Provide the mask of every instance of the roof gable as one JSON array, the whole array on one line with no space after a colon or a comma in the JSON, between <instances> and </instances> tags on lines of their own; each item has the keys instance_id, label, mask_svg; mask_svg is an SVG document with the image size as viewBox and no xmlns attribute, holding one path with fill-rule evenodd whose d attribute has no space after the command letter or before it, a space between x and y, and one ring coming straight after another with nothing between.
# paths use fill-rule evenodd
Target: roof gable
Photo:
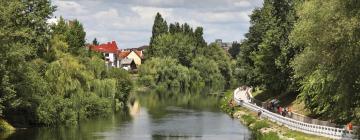
<instances>
[{"instance_id":1,"label":"roof gable","mask_svg":"<svg viewBox=\"0 0 360 140\"><path fill-rule=\"evenodd\" d=\"M114 41L110 42L107 42L109 43L99 45L97 46L93 46L90 48L91 50L105 53L116 53L118 52L118 48L116 42Z\"/></svg>"},{"instance_id":2,"label":"roof gable","mask_svg":"<svg viewBox=\"0 0 360 140\"><path fill-rule=\"evenodd\" d=\"M127 57L131 52L132 51L121 51L121 53L120 51L118 55L119 57L119 58L123 59Z\"/></svg>"}]
</instances>

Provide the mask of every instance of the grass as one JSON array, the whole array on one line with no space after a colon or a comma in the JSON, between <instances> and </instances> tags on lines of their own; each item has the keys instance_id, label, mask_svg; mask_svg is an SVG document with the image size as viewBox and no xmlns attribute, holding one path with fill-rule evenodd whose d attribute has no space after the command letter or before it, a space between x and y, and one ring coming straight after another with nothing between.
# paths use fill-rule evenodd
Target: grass
<instances>
[{"instance_id":1,"label":"grass","mask_svg":"<svg viewBox=\"0 0 360 140\"><path fill-rule=\"evenodd\" d=\"M330 138L323 137L311 135L296 131L291 130L287 130L283 135L287 137L289 137L293 138L297 140L310 140L308 139L315 140L330 140Z\"/></svg>"}]
</instances>

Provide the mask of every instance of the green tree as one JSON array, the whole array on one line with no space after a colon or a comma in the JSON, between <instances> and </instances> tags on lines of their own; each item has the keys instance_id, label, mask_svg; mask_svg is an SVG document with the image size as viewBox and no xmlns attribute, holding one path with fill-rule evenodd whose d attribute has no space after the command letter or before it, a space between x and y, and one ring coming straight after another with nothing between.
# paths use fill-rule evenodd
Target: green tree
<instances>
[{"instance_id":1,"label":"green tree","mask_svg":"<svg viewBox=\"0 0 360 140\"><path fill-rule=\"evenodd\" d=\"M93 45L99 45L99 43L95 37L94 40L92 42Z\"/></svg>"},{"instance_id":2,"label":"green tree","mask_svg":"<svg viewBox=\"0 0 360 140\"><path fill-rule=\"evenodd\" d=\"M192 37L182 33L171 34L167 33L162 35L158 37L154 40L152 49L155 56L166 57L172 57L178 60L182 65L190 67L189 66L191 65L191 61L193 57L192 53L195 48L195 42L194 42Z\"/></svg>"},{"instance_id":3,"label":"green tree","mask_svg":"<svg viewBox=\"0 0 360 140\"><path fill-rule=\"evenodd\" d=\"M221 74L225 80L225 89L229 88L231 86L232 76L232 72L230 58L226 51L216 44L210 44L209 46L201 49L199 54L200 54L207 58L208 59L214 60L217 64L219 68Z\"/></svg>"},{"instance_id":4,"label":"green tree","mask_svg":"<svg viewBox=\"0 0 360 140\"><path fill-rule=\"evenodd\" d=\"M299 50L297 47L290 44L288 37L293 28L293 24L296 20L294 6L296 1L282 0L278 1L270 0L265 0L263 7L259 9L255 9L251 17L251 26L248 33L246 34L246 38L240 46L241 51L238 56L237 65L238 67L234 70L239 82L243 84L263 87L265 91L278 94L292 92L296 91L296 89L292 88L295 81L292 79L293 71L290 66L290 62Z\"/></svg>"},{"instance_id":5,"label":"green tree","mask_svg":"<svg viewBox=\"0 0 360 140\"><path fill-rule=\"evenodd\" d=\"M338 1L336 0L331 0L327 1L306 1L298 8L299 12L299 20L296 24L290 39L295 45L304 46L304 50L301 54L297 56L293 62L293 66L295 70L295 78L301 79L301 92L300 96L304 101L307 108L313 113L340 123L347 123L352 120L359 122L360 114L353 112L358 112L360 107L359 80L360 74L358 70L360 65L358 60L360 59L359 40L360 35L359 33L360 27L357 25L360 23L359 2L351 0Z\"/></svg>"},{"instance_id":6,"label":"green tree","mask_svg":"<svg viewBox=\"0 0 360 140\"><path fill-rule=\"evenodd\" d=\"M204 39L203 36L203 28L201 27L197 27L194 32L194 36L196 41L195 40L196 44L196 49L194 53L195 56L197 53L199 53L200 49L202 49L207 46L207 44Z\"/></svg>"},{"instance_id":7,"label":"green tree","mask_svg":"<svg viewBox=\"0 0 360 140\"><path fill-rule=\"evenodd\" d=\"M22 103L18 95L20 86L26 83L25 79L30 77L29 73L26 73L27 69L27 61L33 60L38 56L43 56L44 51L47 46L47 42L49 39L49 31L46 22L54 10L49 1L45 0L35 1L11 1L1 0L0 11L1 11L0 18L0 49L1 47L0 56L0 116L4 117L8 117L8 114L4 112L14 108ZM41 7L43 8L36 8Z\"/></svg>"},{"instance_id":8,"label":"green tree","mask_svg":"<svg viewBox=\"0 0 360 140\"><path fill-rule=\"evenodd\" d=\"M240 51L240 43L234 42L233 42L232 46L229 50L228 52L229 52L233 59L237 59L236 58Z\"/></svg>"},{"instance_id":9,"label":"green tree","mask_svg":"<svg viewBox=\"0 0 360 140\"><path fill-rule=\"evenodd\" d=\"M77 20L71 20L73 21L69 21L68 26L69 27L67 32L66 33L66 40L69 46L69 51L74 54L78 54L80 49L84 47L86 42L85 39L86 34L84 30L83 25Z\"/></svg>"},{"instance_id":10,"label":"green tree","mask_svg":"<svg viewBox=\"0 0 360 140\"><path fill-rule=\"evenodd\" d=\"M140 76L139 81L143 84L150 87L155 88L159 92L165 92L169 91L172 93L196 93L200 91L204 86L204 82L203 82L199 72L194 69L189 69L186 67L179 64L176 59L170 58L169 57L159 58L154 57L149 60L144 64L140 68L139 72Z\"/></svg>"},{"instance_id":11,"label":"green tree","mask_svg":"<svg viewBox=\"0 0 360 140\"><path fill-rule=\"evenodd\" d=\"M133 89L133 85L132 80L129 73L126 71L122 69L115 68L111 68L108 72L108 77L116 80L116 88L117 90L115 94L115 98L121 102L125 103L127 100L131 90Z\"/></svg>"},{"instance_id":12,"label":"green tree","mask_svg":"<svg viewBox=\"0 0 360 140\"><path fill-rule=\"evenodd\" d=\"M201 72L200 75L204 81L205 83L205 87L210 89L208 90L210 91L220 91L224 89L225 84L225 80L223 76L221 75L219 67L217 63L213 60L209 59L205 57L200 56L200 57L195 58L192 63L193 68L198 71Z\"/></svg>"},{"instance_id":13,"label":"green tree","mask_svg":"<svg viewBox=\"0 0 360 140\"><path fill-rule=\"evenodd\" d=\"M147 52L148 54L146 55L152 56L153 54L153 53L152 49L154 40L159 36L163 34L168 33L168 27L167 23L163 18L160 13L157 13L155 17L154 23L152 29L152 35L150 39L150 42L149 47Z\"/></svg>"}]
</instances>

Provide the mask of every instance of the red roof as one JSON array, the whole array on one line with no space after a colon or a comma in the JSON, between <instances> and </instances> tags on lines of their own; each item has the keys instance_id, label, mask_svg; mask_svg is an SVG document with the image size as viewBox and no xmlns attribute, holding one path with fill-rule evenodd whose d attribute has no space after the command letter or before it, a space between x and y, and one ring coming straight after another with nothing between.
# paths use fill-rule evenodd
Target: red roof
<instances>
[{"instance_id":1,"label":"red roof","mask_svg":"<svg viewBox=\"0 0 360 140\"><path fill-rule=\"evenodd\" d=\"M124 51L120 51L118 55L120 59L121 58L122 59L127 57L132 51L142 59L143 59L143 56L142 51L132 50L127 51L123 50Z\"/></svg>"},{"instance_id":2,"label":"red roof","mask_svg":"<svg viewBox=\"0 0 360 140\"><path fill-rule=\"evenodd\" d=\"M143 54L142 51L139 51L135 50L134 52L141 58L143 58Z\"/></svg>"},{"instance_id":3,"label":"red roof","mask_svg":"<svg viewBox=\"0 0 360 140\"><path fill-rule=\"evenodd\" d=\"M96 46L91 46L90 50L91 48L91 50L105 53L116 53L118 52L118 48L116 42L114 41L110 42L109 42L105 44L103 44Z\"/></svg>"},{"instance_id":4,"label":"red roof","mask_svg":"<svg viewBox=\"0 0 360 140\"><path fill-rule=\"evenodd\" d=\"M122 59L128 56L131 52L132 51L121 51L121 53L120 51L118 55L119 57L120 58Z\"/></svg>"}]
</instances>

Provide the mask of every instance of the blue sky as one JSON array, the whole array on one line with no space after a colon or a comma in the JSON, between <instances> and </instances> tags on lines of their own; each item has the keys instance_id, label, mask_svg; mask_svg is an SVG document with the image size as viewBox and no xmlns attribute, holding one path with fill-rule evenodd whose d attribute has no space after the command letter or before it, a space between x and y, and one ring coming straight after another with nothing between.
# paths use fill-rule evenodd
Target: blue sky
<instances>
[{"instance_id":1,"label":"blue sky","mask_svg":"<svg viewBox=\"0 0 360 140\"><path fill-rule=\"evenodd\" d=\"M188 22L192 27L200 26L204 27L204 35L205 39L208 43L213 41L218 38L224 41L238 41L242 40L249 27L249 16L253 9L262 5L262 0L53 0L52 3L57 6L57 10L54 14L57 18L61 15L67 19L77 19L83 23L85 30L87 34L86 38L89 43L96 37L102 43L115 40L121 48L130 48L137 47L148 44L151 36L151 31L155 15L159 11L169 24L177 21L181 23Z\"/></svg>"}]
</instances>

